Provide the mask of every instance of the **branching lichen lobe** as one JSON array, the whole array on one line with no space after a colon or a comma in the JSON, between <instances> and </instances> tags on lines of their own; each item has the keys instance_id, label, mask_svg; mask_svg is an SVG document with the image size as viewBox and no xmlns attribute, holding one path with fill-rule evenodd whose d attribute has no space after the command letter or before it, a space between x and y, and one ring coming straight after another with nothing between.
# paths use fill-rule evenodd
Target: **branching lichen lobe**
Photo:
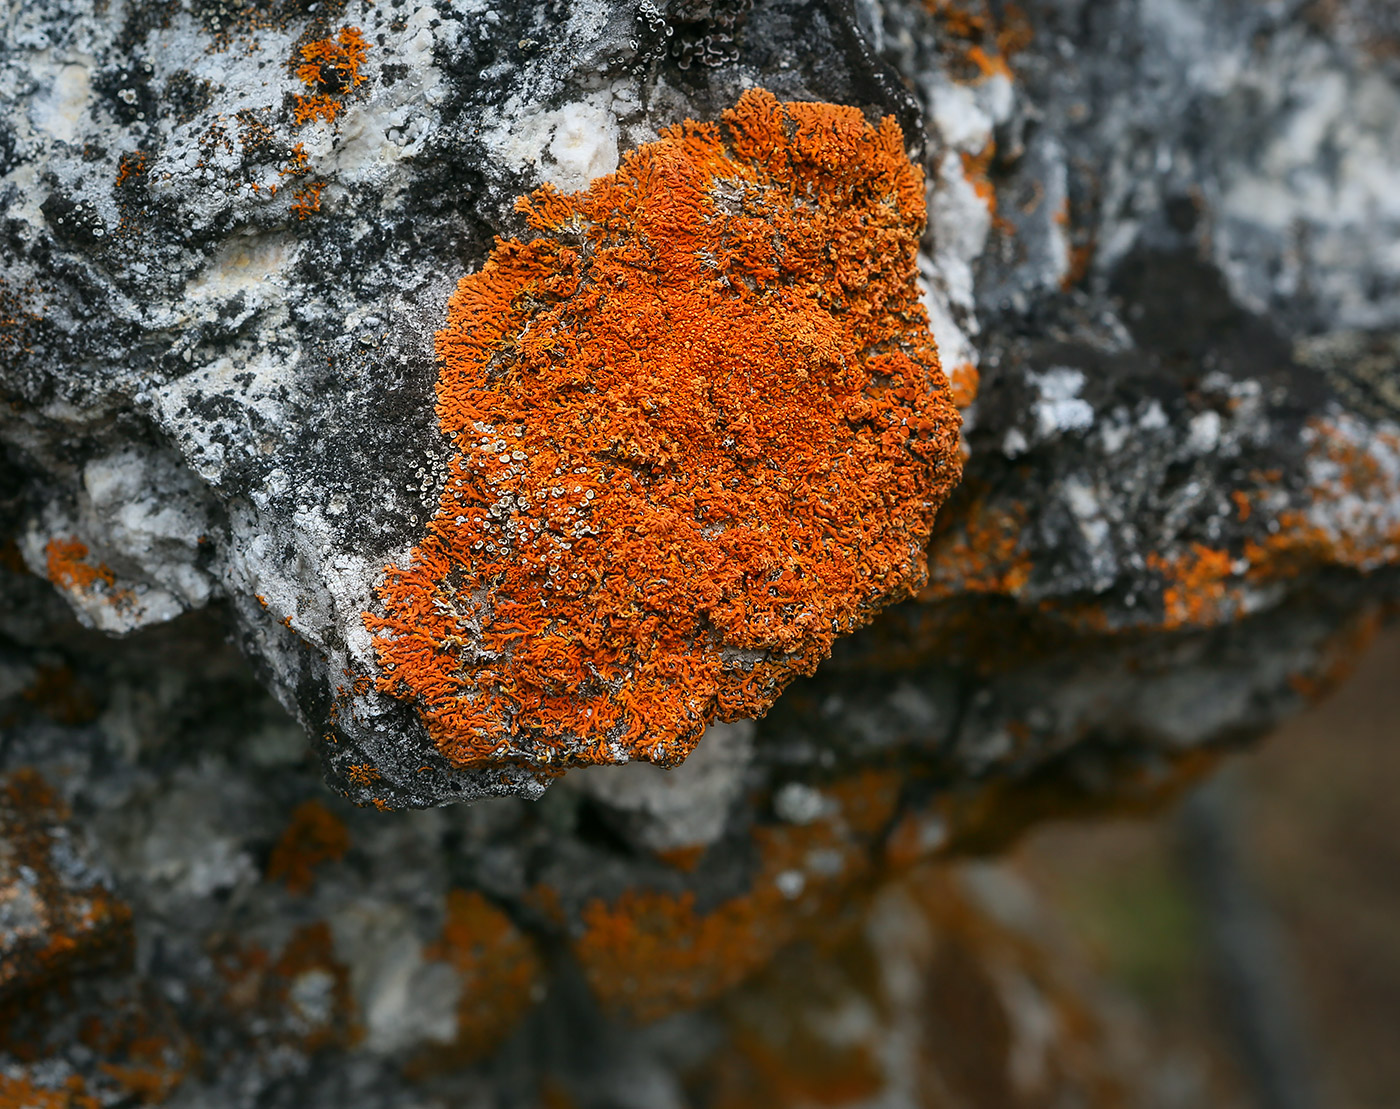
<instances>
[{"instance_id":1,"label":"branching lichen lobe","mask_svg":"<svg viewBox=\"0 0 1400 1109\"><path fill-rule=\"evenodd\" d=\"M375 638L383 691L415 702L438 749L459 765L517 761L541 766L645 759L670 765L685 757L709 721L761 715L788 679L813 670L837 638L920 586L933 514L959 476L958 423L915 284L915 253L924 222L923 184L892 118L871 127L855 108L779 102L755 89L715 124L686 122L625 156L618 171L569 196L544 186L518 204L539 238L499 241L485 267L460 281L438 339L437 417L456 448L436 516L406 567L390 566L378 591L384 612L364 617Z\"/></svg>"},{"instance_id":2,"label":"branching lichen lobe","mask_svg":"<svg viewBox=\"0 0 1400 1109\"><path fill-rule=\"evenodd\" d=\"M345 92L363 83L367 78L361 70L370 49L358 27L341 27L337 35L305 44L300 51L301 63L296 70L297 77L311 90L308 95L295 95L295 118L298 125L317 119L333 123L343 106L341 98Z\"/></svg>"}]
</instances>

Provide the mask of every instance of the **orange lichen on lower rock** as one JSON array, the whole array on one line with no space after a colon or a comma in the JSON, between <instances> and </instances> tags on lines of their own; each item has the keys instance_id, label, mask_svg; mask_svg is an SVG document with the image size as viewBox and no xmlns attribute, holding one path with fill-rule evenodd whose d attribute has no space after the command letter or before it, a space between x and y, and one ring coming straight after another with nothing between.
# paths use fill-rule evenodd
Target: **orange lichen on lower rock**
<instances>
[{"instance_id":1,"label":"orange lichen on lower rock","mask_svg":"<svg viewBox=\"0 0 1400 1109\"><path fill-rule=\"evenodd\" d=\"M1166 584L1163 594L1164 617L1163 626L1168 629L1211 625L1222 622L1228 615L1238 612L1237 591L1231 589L1230 582L1235 573L1233 560L1228 552L1193 543L1189 551L1174 558L1168 558L1155 553L1149 554L1147 561L1149 567L1163 574Z\"/></svg>"},{"instance_id":2,"label":"orange lichen on lower rock","mask_svg":"<svg viewBox=\"0 0 1400 1109\"><path fill-rule=\"evenodd\" d=\"M986 508L980 501L974 501L960 518L934 538L929 549L930 581L919 595L920 600L932 601L963 593L1017 594L1029 579L1032 567L1030 557L1022 542L1027 516L1024 506L1016 505L1008 510Z\"/></svg>"},{"instance_id":3,"label":"orange lichen on lower rock","mask_svg":"<svg viewBox=\"0 0 1400 1109\"><path fill-rule=\"evenodd\" d=\"M38 1086L31 1079L24 1077L11 1077L0 1072L0 1109L100 1109L104 1101L88 1092L86 1083L76 1076L63 1084L54 1087Z\"/></svg>"},{"instance_id":4,"label":"orange lichen on lower rock","mask_svg":"<svg viewBox=\"0 0 1400 1109\"><path fill-rule=\"evenodd\" d=\"M102 1018L94 1018L84 1025L79 1039L101 1060L97 1066L102 1075L118 1085L126 1096L123 1104L162 1104L185 1079L197 1059L197 1051L160 1002L152 1003L152 998L129 998L119 1002L114 1011L108 1010ZM153 1009L162 1016L159 1026L150 1019ZM152 1008L138 1007L143 1002Z\"/></svg>"},{"instance_id":5,"label":"orange lichen on lower rock","mask_svg":"<svg viewBox=\"0 0 1400 1109\"><path fill-rule=\"evenodd\" d=\"M896 812L901 777L891 772L869 771L824 790L832 805L830 814L807 826L762 826L754 832L760 863L750 892L702 911L692 894L630 889L610 904L597 899L583 908L584 931L574 942L574 952L595 995L606 1008L636 1020L654 1020L718 997L768 964L776 953L800 935L831 933L845 908L859 900L850 892L872 874L872 845Z\"/></svg>"},{"instance_id":6,"label":"orange lichen on lower rock","mask_svg":"<svg viewBox=\"0 0 1400 1109\"><path fill-rule=\"evenodd\" d=\"M283 880L291 892L300 894L310 892L315 883L315 870L320 865L341 860L350 847L350 836L343 822L320 801L311 799L298 806L269 858L267 876L271 881Z\"/></svg>"},{"instance_id":7,"label":"orange lichen on lower rock","mask_svg":"<svg viewBox=\"0 0 1400 1109\"><path fill-rule=\"evenodd\" d=\"M131 910L100 882L73 878L83 870L72 867L68 833L62 826L69 816L67 806L43 777L33 770L19 769L0 780L0 909L12 914L0 952L0 1003L61 988L74 973L125 965L132 948ZM0 1007L0 1043L4 1040L3 1011Z\"/></svg>"},{"instance_id":8,"label":"orange lichen on lower rock","mask_svg":"<svg viewBox=\"0 0 1400 1109\"><path fill-rule=\"evenodd\" d=\"M423 1052L410 1066L415 1078L445 1068L465 1065L490 1053L510 1034L535 999L535 993L543 978L543 964L531 940L500 910L476 891L453 889L447 895L446 916L441 939L427 951L428 957L448 962L460 976L461 988L456 1012L457 1024L454 1043Z\"/></svg>"},{"instance_id":9,"label":"orange lichen on lower rock","mask_svg":"<svg viewBox=\"0 0 1400 1109\"><path fill-rule=\"evenodd\" d=\"M326 921L315 921L297 928L289 937L276 958L261 946L241 943L230 937L210 951L226 984L221 1003L247 1027L257 1027L262 1035L309 1052L352 1045L362 1036L350 979L350 969L337 955L333 932Z\"/></svg>"},{"instance_id":10,"label":"orange lichen on lower rock","mask_svg":"<svg viewBox=\"0 0 1400 1109\"><path fill-rule=\"evenodd\" d=\"M892 117L873 127L852 107L778 101L755 89L715 124L686 122L626 155L618 171L569 196L544 186L519 204L539 238L500 241L483 268L460 281L439 336L438 421L456 449L436 516L407 566L390 566L378 591L382 613L366 613L387 693L415 702L438 749L461 766L504 761L542 765L683 760L709 721L762 715L789 679L812 671L837 638L922 585L933 514L959 476L958 422L915 283L915 257L924 219L923 183Z\"/></svg>"}]
</instances>

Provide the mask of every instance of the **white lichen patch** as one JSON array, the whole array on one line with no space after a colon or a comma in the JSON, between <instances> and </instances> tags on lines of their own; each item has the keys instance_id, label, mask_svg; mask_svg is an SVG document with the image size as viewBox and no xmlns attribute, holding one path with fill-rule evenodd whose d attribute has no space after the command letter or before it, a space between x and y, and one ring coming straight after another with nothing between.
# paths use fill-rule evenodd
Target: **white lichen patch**
<instances>
[{"instance_id":1,"label":"white lichen patch","mask_svg":"<svg viewBox=\"0 0 1400 1109\"><path fill-rule=\"evenodd\" d=\"M49 80L47 93L35 99L29 114L30 124L35 130L60 142L73 143L82 129L83 116L88 107L91 96L91 68L89 64L64 64L49 69Z\"/></svg>"},{"instance_id":2,"label":"white lichen patch","mask_svg":"<svg viewBox=\"0 0 1400 1109\"><path fill-rule=\"evenodd\" d=\"M508 106L499 125L485 132L482 137L493 156L515 171L533 171L539 180L569 193L583 188L594 178L613 172L619 164L620 118L615 106L620 99L624 105L633 102L619 95L619 91L631 92L630 87L623 90L605 89L552 110L532 111L521 106L518 115Z\"/></svg>"},{"instance_id":3,"label":"white lichen patch","mask_svg":"<svg viewBox=\"0 0 1400 1109\"><path fill-rule=\"evenodd\" d=\"M337 952L342 952L351 969L350 988L365 1027L364 1047L375 1054L390 1054L424 1041L450 1043L457 1035L456 1008L462 981L447 962L426 958L423 941L417 936L412 915L406 906L361 899L336 914L331 922Z\"/></svg>"},{"instance_id":4,"label":"white lichen patch","mask_svg":"<svg viewBox=\"0 0 1400 1109\"><path fill-rule=\"evenodd\" d=\"M257 298L259 303L265 300L279 300L286 295L287 283L286 272L296 260L299 248L295 239L284 233L233 239L221 248L210 262L185 287L186 311L193 315L201 314L205 307L200 302L228 299L238 295Z\"/></svg>"}]
</instances>

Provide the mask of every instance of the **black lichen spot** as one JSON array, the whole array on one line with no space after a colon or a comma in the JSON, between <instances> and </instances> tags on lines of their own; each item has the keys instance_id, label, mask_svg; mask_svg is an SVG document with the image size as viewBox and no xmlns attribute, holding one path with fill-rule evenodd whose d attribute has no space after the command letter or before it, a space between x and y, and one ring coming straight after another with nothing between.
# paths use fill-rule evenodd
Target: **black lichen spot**
<instances>
[{"instance_id":1,"label":"black lichen spot","mask_svg":"<svg viewBox=\"0 0 1400 1109\"><path fill-rule=\"evenodd\" d=\"M104 243L108 236L108 230L93 204L88 201L74 201L63 193L54 192L41 204L41 210L58 240L67 244L89 246Z\"/></svg>"},{"instance_id":2,"label":"black lichen spot","mask_svg":"<svg viewBox=\"0 0 1400 1109\"><path fill-rule=\"evenodd\" d=\"M130 64L105 68L98 72L93 81L93 88L101 94L108 108L120 124L129 125L154 118L157 100L148 83L154 70L149 62L134 60Z\"/></svg>"},{"instance_id":3,"label":"black lichen spot","mask_svg":"<svg viewBox=\"0 0 1400 1109\"><path fill-rule=\"evenodd\" d=\"M0 128L0 177L6 175L20 163L21 159L17 151L17 139L13 130L9 128Z\"/></svg>"},{"instance_id":4,"label":"black lichen spot","mask_svg":"<svg viewBox=\"0 0 1400 1109\"><path fill-rule=\"evenodd\" d=\"M679 69L686 70L693 66L716 67L736 62L740 55L737 39L753 6L753 0L687 0L671 10L669 22L674 31L670 51Z\"/></svg>"},{"instance_id":5,"label":"black lichen spot","mask_svg":"<svg viewBox=\"0 0 1400 1109\"><path fill-rule=\"evenodd\" d=\"M1188 195L1175 195L1167 200L1165 210L1168 223L1176 231L1181 234L1188 234L1195 230L1200 214L1200 206L1197 199Z\"/></svg>"},{"instance_id":6,"label":"black lichen spot","mask_svg":"<svg viewBox=\"0 0 1400 1109\"><path fill-rule=\"evenodd\" d=\"M119 55L128 55L138 46L143 43L153 30L168 28L172 18L181 9L181 0L144 0L143 3L127 4L125 21L115 43L115 52Z\"/></svg>"},{"instance_id":7,"label":"black lichen spot","mask_svg":"<svg viewBox=\"0 0 1400 1109\"><path fill-rule=\"evenodd\" d=\"M188 122L200 114L211 103L213 96L213 85L207 80L196 78L187 70L182 69L173 74L166 83L161 99L163 107L176 123Z\"/></svg>"}]
</instances>

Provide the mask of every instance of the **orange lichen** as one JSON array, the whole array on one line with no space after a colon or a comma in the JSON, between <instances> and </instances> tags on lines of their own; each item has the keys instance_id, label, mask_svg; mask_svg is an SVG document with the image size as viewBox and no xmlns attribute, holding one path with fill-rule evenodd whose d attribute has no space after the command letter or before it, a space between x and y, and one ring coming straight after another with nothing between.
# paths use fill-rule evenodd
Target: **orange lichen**
<instances>
[{"instance_id":1,"label":"orange lichen","mask_svg":"<svg viewBox=\"0 0 1400 1109\"><path fill-rule=\"evenodd\" d=\"M70 667L40 664L37 668L34 682L21 691L21 697L56 722L69 727L89 722L98 715L98 707L90 690L77 679Z\"/></svg>"},{"instance_id":2,"label":"orange lichen","mask_svg":"<svg viewBox=\"0 0 1400 1109\"><path fill-rule=\"evenodd\" d=\"M166 1101L174 1090L182 1083L194 1061L195 1053L192 1044L173 1041L162 1035L149 1034L138 1036L108 1036L102 1050L104 1060L98 1064L99 1070L123 1089L132 1103L158 1105Z\"/></svg>"},{"instance_id":3,"label":"orange lichen","mask_svg":"<svg viewBox=\"0 0 1400 1109\"><path fill-rule=\"evenodd\" d=\"M583 907L584 930L573 949L595 994L605 1006L639 1020L653 1020L718 996L766 965L776 952L800 934L830 930L854 887L872 871L868 847L894 815L901 778L888 772L866 772L826 789L832 813L807 826L762 826L753 833L761 862L750 892L702 912L693 894L629 889L611 904L596 900Z\"/></svg>"},{"instance_id":4,"label":"orange lichen","mask_svg":"<svg viewBox=\"0 0 1400 1109\"><path fill-rule=\"evenodd\" d=\"M0 275L0 362L17 368L32 351L44 324L43 306L36 303L40 294L36 286L31 283L16 287ZM19 403L12 398L9 403L13 406Z\"/></svg>"},{"instance_id":5,"label":"orange lichen","mask_svg":"<svg viewBox=\"0 0 1400 1109\"><path fill-rule=\"evenodd\" d=\"M317 91L312 95L295 95L295 117L298 125L317 119L333 122L341 109L343 94L368 79L361 69L368 54L369 46L358 27L341 27L337 35L302 45L300 52L302 61L295 73L306 86Z\"/></svg>"},{"instance_id":6,"label":"orange lichen","mask_svg":"<svg viewBox=\"0 0 1400 1109\"><path fill-rule=\"evenodd\" d=\"M1007 3L994 5L985 0L925 0L925 6L938 25L937 45L955 62L954 77L971 82L980 82L994 76L1012 77L1010 61L1030 45L1032 34L1030 22L1017 5Z\"/></svg>"},{"instance_id":7,"label":"orange lichen","mask_svg":"<svg viewBox=\"0 0 1400 1109\"><path fill-rule=\"evenodd\" d=\"M531 941L506 915L477 892L455 889L447 894L446 916L440 940L426 951L427 957L449 963L460 976L461 986L457 1008L456 1038L452 1044L425 1053L416 1060L411 1070L418 1076L443 1067L464 1065L492 1052L516 1026L534 1000L535 991L543 979L543 965Z\"/></svg>"},{"instance_id":8,"label":"orange lichen","mask_svg":"<svg viewBox=\"0 0 1400 1109\"><path fill-rule=\"evenodd\" d=\"M892 117L873 127L855 109L823 104L783 104L755 89L717 124L686 122L626 156L620 170L569 196L544 186L518 205L540 238L499 241L485 267L460 281L436 346L443 365L437 386L439 423L456 448L437 514L407 567L390 566L377 592L385 615L366 613L387 693L415 702L438 749L460 765L499 760L553 765L645 759L671 765L685 757L709 721L761 715L790 678L813 670L837 638L920 585L933 514L959 475L958 423L915 284L915 255L924 220L923 186Z\"/></svg>"},{"instance_id":9,"label":"orange lichen","mask_svg":"<svg viewBox=\"0 0 1400 1109\"><path fill-rule=\"evenodd\" d=\"M1304 433L1308 443L1309 480L1302 503L1279 509L1264 492L1232 492L1239 520L1248 521L1255 512L1272 516L1267 533L1244 543L1243 556L1249 564L1247 576L1253 582L1292 578L1314 566L1331 563L1365 573L1400 561L1400 517L1393 508L1400 496L1400 438L1390 432L1372 429L1351 418L1311 420ZM1278 485L1282 477L1276 471L1254 475L1261 486Z\"/></svg>"},{"instance_id":10,"label":"orange lichen","mask_svg":"<svg viewBox=\"0 0 1400 1109\"><path fill-rule=\"evenodd\" d=\"M28 1077L11 1077L0 1072L0 1109L100 1109L103 1100L87 1092L87 1084L76 1075L59 1087L36 1086Z\"/></svg>"},{"instance_id":11,"label":"orange lichen","mask_svg":"<svg viewBox=\"0 0 1400 1109\"><path fill-rule=\"evenodd\" d=\"M974 501L961 519L935 537L929 548L930 583L919 595L920 600L932 601L963 593L993 593L1014 595L1023 588L1030 576L1031 560L1021 541L1027 518L1025 507L1017 504L1010 510L989 509L980 501Z\"/></svg>"},{"instance_id":12,"label":"orange lichen","mask_svg":"<svg viewBox=\"0 0 1400 1109\"><path fill-rule=\"evenodd\" d=\"M976 400L980 382L979 372L975 365L969 361L965 361L947 370L953 404L961 410L966 408Z\"/></svg>"},{"instance_id":13,"label":"orange lichen","mask_svg":"<svg viewBox=\"0 0 1400 1109\"><path fill-rule=\"evenodd\" d=\"M306 220L314 213L319 212L321 203L321 195L326 186L326 182L312 182L304 189L296 191L293 195L293 201L290 207L290 212L300 220Z\"/></svg>"},{"instance_id":14,"label":"orange lichen","mask_svg":"<svg viewBox=\"0 0 1400 1109\"><path fill-rule=\"evenodd\" d=\"M340 109L339 101L327 95L320 94L312 96L296 96L295 121L301 124L317 119L333 122Z\"/></svg>"},{"instance_id":15,"label":"orange lichen","mask_svg":"<svg viewBox=\"0 0 1400 1109\"><path fill-rule=\"evenodd\" d=\"M1234 574L1233 561L1229 553L1194 542L1188 552L1174 558L1167 558L1155 553L1148 554L1148 567L1162 573L1167 583L1163 593L1164 617L1163 626L1168 629L1218 623L1236 608L1234 592L1230 588L1230 580Z\"/></svg>"},{"instance_id":16,"label":"orange lichen","mask_svg":"<svg viewBox=\"0 0 1400 1109\"><path fill-rule=\"evenodd\" d=\"M0 780L0 839L7 847L0 855L0 890L14 886L22 874L36 905L32 916L23 913L7 934L4 957L0 959L0 1001L58 988L72 975L95 968L124 965L131 955L131 910L100 883L77 884L60 866L54 846L67 836L60 828L70 815L66 804L38 772L22 768ZM0 1008L0 1041L4 1041L7 1012Z\"/></svg>"},{"instance_id":17,"label":"orange lichen","mask_svg":"<svg viewBox=\"0 0 1400 1109\"><path fill-rule=\"evenodd\" d=\"M360 763L351 765L346 772L346 776L352 783L362 786L368 786L381 779L379 771L369 764Z\"/></svg>"},{"instance_id":18,"label":"orange lichen","mask_svg":"<svg viewBox=\"0 0 1400 1109\"><path fill-rule=\"evenodd\" d=\"M996 221L998 205L996 190L988 174L996 152L996 145L994 141L988 141L981 151L975 154L965 151L961 153L964 175L978 197L986 205L989 215Z\"/></svg>"},{"instance_id":19,"label":"orange lichen","mask_svg":"<svg viewBox=\"0 0 1400 1109\"><path fill-rule=\"evenodd\" d=\"M62 588L90 592L101 582L109 589L115 587L115 575L103 562L94 567L87 562L90 549L74 535L67 539L53 538L45 547L47 575L50 581Z\"/></svg>"},{"instance_id":20,"label":"orange lichen","mask_svg":"<svg viewBox=\"0 0 1400 1109\"><path fill-rule=\"evenodd\" d=\"M308 156L303 143L298 142L291 150L288 155L287 166L277 172L282 176L301 176L308 172Z\"/></svg>"},{"instance_id":21,"label":"orange lichen","mask_svg":"<svg viewBox=\"0 0 1400 1109\"><path fill-rule=\"evenodd\" d=\"M355 1007L350 985L349 968L335 956L333 936L328 924L318 921L300 928L292 935L272 968L272 979L276 984L271 999L271 1006L296 1020L295 1030L300 1033L301 1044L305 1050L313 1051L332 1046L345 1046L358 1038L360 1031L354 1020ZM327 1012L316 1009L306 1013L296 1001L298 982L308 975L327 978L330 984L331 1004Z\"/></svg>"},{"instance_id":22,"label":"orange lichen","mask_svg":"<svg viewBox=\"0 0 1400 1109\"><path fill-rule=\"evenodd\" d=\"M1321 645L1312 671L1308 673L1295 673L1288 676L1289 685L1301 698L1314 703L1322 700L1349 677L1359 659L1384 626L1386 616L1393 615L1376 606L1364 609L1346 622Z\"/></svg>"},{"instance_id":23,"label":"orange lichen","mask_svg":"<svg viewBox=\"0 0 1400 1109\"><path fill-rule=\"evenodd\" d=\"M122 155L118 164L118 172L114 185L119 188L138 180L145 174L148 160L148 155L143 151L138 150L128 152Z\"/></svg>"},{"instance_id":24,"label":"orange lichen","mask_svg":"<svg viewBox=\"0 0 1400 1109\"><path fill-rule=\"evenodd\" d=\"M266 875L272 881L283 880L292 893L307 894L315 885L315 869L322 864L341 860L350 847L350 837L344 823L319 800L311 799L299 805L270 856Z\"/></svg>"},{"instance_id":25,"label":"orange lichen","mask_svg":"<svg viewBox=\"0 0 1400 1109\"><path fill-rule=\"evenodd\" d=\"M705 856L707 849L706 845L689 845L655 852L657 857L669 866L687 873L693 872Z\"/></svg>"},{"instance_id":26,"label":"orange lichen","mask_svg":"<svg viewBox=\"0 0 1400 1109\"><path fill-rule=\"evenodd\" d=\"M362 1035L350 982L349 967L337 957L333 933L325 921L315 921L295 929L275 959L262 947L226 939L212 953L217 969L227 983L221 1003L235 1013L253 1018L247 1023L263 1028L264 1033L283 1043L291 1043L307 1052L354 1044ZM308 1005L305 997L318 998Z\"/></svg>"},{"instance_id":27,"label":"orange lichen","mask_svg":"<svg viewBox=\"0 0 1400 1109\"><path fill-rule=\"evenodd\" d=\"M1079 285L1089 273L1097 251L1097 240L1091 235L1085 235L1081 241L1071 243L1069 254L1069 265L1060 284L1062 291L1068 291ZM1076 233L1072 231L1071 234L1073 238Z\"/></svg>"}]
</instances>

